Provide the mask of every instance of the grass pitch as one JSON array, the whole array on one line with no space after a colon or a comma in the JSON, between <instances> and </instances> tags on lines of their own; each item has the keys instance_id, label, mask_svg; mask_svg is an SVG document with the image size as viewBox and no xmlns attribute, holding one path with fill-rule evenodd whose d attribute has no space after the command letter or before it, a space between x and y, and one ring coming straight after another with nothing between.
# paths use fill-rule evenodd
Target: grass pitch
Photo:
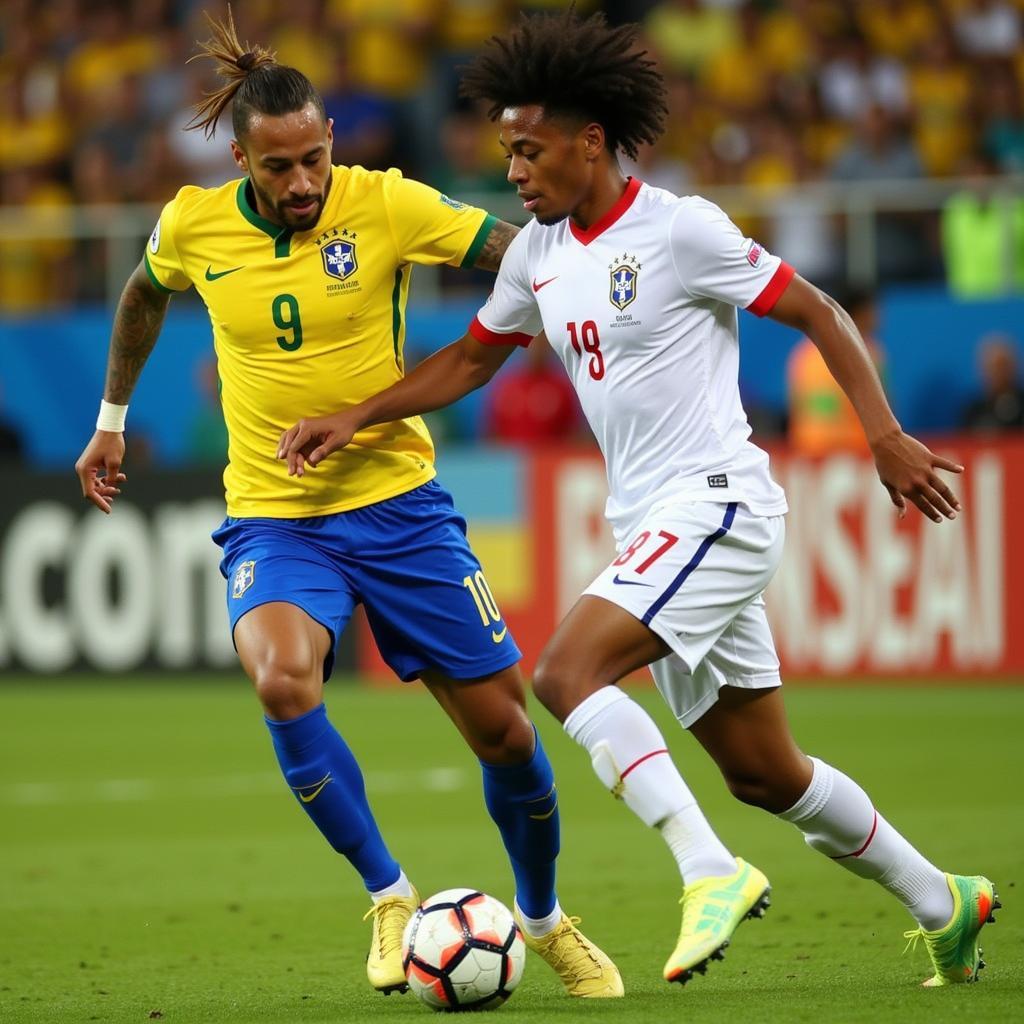
<instances>
[{"instance_id":1,"label":"grass pitch","mask_svg":"<svg viewBox=\"0 0 1024 1024\"><path fill-rule=\"evenodd\" d=\"M280 780L257 705L243 681L137 678L101 686L84 678L70 681L8 680L0 688L0 1016L5 1024L91 1021L244 1024L425 1020L430 1012L410 995L383 997L369 990L362 967L369 929L360 919L369 904L354 873L322 841ZM888 689L789 689L790 712L801 746L846 769L872 793L879 809L941 866L966 873L987 873L996 883L1005 907L982 935L988 966L979 985L930 990L917 987L928 972L924 950L901 955L910 918L889 896L806 849L795 829L732 800L703 752L673 722L653 690L637 692L664 730L677 761L726 844L764 869L774 886L769 916L742 925L725 960L683 988L664 984L659 971L678 929L678 879L660 840L600 789L584 756L540 709L536 717L558 775L563 829L559 893L564 906L619 963L627 987L625 1000L581 1004L563 997L552 973L531 955L522 985L496 1019L530 1023L591 1020L630 1024L642 1021L1024 1021L1024 920L1017 897L1024 833L1021 793L1024 688ZM476 763L430 698L416 687L376 692L333 680L327 706L361 761L385 838L423 894L453 886L476 886L511 901L511 880L498 837L483 809Z\"/></svg>"}]
</instances>

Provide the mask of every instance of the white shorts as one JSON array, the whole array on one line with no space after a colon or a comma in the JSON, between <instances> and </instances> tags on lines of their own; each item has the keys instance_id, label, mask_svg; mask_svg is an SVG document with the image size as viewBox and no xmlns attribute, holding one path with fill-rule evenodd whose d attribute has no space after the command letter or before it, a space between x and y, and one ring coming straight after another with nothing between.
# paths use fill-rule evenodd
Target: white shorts
<instances>
[{"instance_id":1,"label":"white shorts","mask_svg":"<svg viewBox=\"0 0 1024 1024\"><path fill-rule=\"evenodd\" d=\"M714 704L723 685L754 689L780 686L779 662L765 612L763 592L779 564L784 541L784 516L754 516L742 503L676 502L653 508L616 559L584 592L617 604L641 621L666 642L673 652L650 666L656 685L683 727L690 727Z\"/></svg>"}]
</instances>

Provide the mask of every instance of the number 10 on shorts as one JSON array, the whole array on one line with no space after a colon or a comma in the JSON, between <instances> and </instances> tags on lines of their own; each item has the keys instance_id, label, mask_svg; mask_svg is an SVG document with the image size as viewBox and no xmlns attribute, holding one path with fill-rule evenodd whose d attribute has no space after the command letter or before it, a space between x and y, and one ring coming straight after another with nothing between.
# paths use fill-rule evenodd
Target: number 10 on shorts
<instances>
[{"instance_id":1,"label":"number 10 on shorts","mask_svg":"<svg viewBox=\"0 0 1024 1024\"><path fill-rule=\"evenodd\" d=\"M469 591L485 628L501 622L501 616L492 593L484 577L482 570L477 570L475 574L464 577L463 584ZM498 642L503 638L504 629L501 636L494 642Z\"/></svg>"}]
</instances>

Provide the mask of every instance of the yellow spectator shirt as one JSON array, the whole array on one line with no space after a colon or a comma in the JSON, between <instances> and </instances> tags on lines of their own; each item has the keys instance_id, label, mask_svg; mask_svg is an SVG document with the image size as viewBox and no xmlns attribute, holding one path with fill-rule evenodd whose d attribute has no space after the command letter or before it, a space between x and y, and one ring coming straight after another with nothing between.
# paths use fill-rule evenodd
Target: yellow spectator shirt
<instances>
[{"instance_id":1,"label":"yellow spectator shirt","mask_svg":"<svg viewBox=\"0 0 1024 1024\"><path fill-rule=\"evenodd\" d=\"M434 477L433 444L419 416L358 432L352 444L300 478L288 477L286 464L275 457L280 434L302 417L319 416L353 405L402 378L406 305L412 264L473 264L495 220L483 211L457 203L424 184L405 179L394 169L385 172L335 166L326 203L316 227L294 233L259 216L247 177L210 190L187 185L165 206L145 252L146 267L155 286L174 293L194 285L207 307L212 324L229 445L225 483L229 516L288 518L319 516L361 507L407 492Z\"/></svg>"}]
</instances>

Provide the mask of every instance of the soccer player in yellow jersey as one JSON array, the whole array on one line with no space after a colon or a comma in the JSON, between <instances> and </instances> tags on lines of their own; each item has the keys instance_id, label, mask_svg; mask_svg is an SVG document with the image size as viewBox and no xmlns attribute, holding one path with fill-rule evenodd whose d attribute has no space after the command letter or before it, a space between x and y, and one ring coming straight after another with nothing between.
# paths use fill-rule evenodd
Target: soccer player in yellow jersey
<instances>
[{"instance_id":1,"label":"soccer player in yellow jersey","mask_svg":"<svg viewBox=\"0 0 1024 1024\"><path fill-rule=\"evenodd\" d=\"M229 14L203 49L228 82L199 106L194 125L211 133L221 112L231 102L234 158L245 176L216 189L184 187L164 209L138 268L126 284L116 313L98 429L76 465L84 496L108 514L121 488L126 404L159 331L172 293L196 286L211 316L229 438L226 480L228 518L213 536L222 548L232 633L242 664L255 685L285 780L323 835L358 871L373 901L368 980L381 992L405 988L400 937L419 897L379 834L353 753L327 718L321 690L332 668L335 645L357 602L363 604L382 655L403 680L422 679L480 759L486 804L501 833L515 877L517 909L538 950L574 997L621 996L622 983L615 965L562 912L555 895L555 862L559 846L557 799L551 767L526 711L518 650L499 613L448 493L434 481L432 440L418 416L366 429L326 472L295 479L275 456L280 435L299 415L336 409L339 393L354 405L402 378L406 302L412 265L446 263L495 269L516 230L393 171L383 173L330 165L331 123L311 82L260 47L240 46Z\"/></svg>"}]
</instances>

